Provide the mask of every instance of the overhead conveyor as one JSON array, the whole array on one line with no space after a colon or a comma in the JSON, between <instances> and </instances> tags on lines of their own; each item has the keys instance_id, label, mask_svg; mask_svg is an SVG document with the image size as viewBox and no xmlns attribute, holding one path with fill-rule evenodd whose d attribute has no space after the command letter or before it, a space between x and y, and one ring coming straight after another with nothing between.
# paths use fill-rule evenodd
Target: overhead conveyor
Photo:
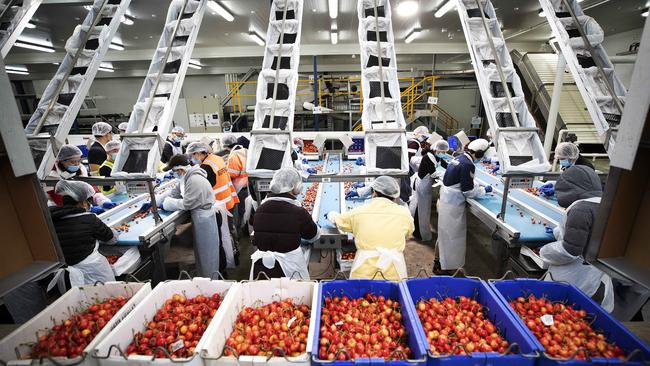
<instances>
[{"instance_id":1,"label":"overhead conveyor","mask_svg":"<svg viewBox=\"0 0 650 366\"><path fill-rule=\"evenodd\" d=\"M42 2L42 0L0 0L0 57L5 58L10 50L14 45L20 35Z\"/></svg>"},{"instance_id":2,"label":"overhead conveyor","mask_svg":"<svg viewBox=\"0 0 650 366\"><path fill-rule=\"evenodd\" d=\"M179 98L186 73L196 41L204 14L207 0L173 0L169 6L163 30L146 76L130 116L126 134L122 134L122 147L114 165L113 176L125 176L136 177L141 176L154 177L159 165L165 138L171 130L174 112Z\"/></svg>"},{"instance_id":3,"label":"overhead conveyor","mask_svg":"<svg viewBox=\"0 0 650 366\"><path fill-rule=\"evenodd\" d=\"M266 39L262 68L259 74L257 84L255 114L249 151L246 164L248 176L261 183L257 178L266 179L266 184L276 170L294 165L291 158L292 144L292 136L294 117L296 92L298 81L298 70L300 58L300 45L302 25L303 0L274 0L271 4L270 16ZM261 186L258 192L266 189Z\"/></svg>"},{"instance_id":4,"label":"overhead conveyor","mask_svg":"<svg viewBox=\"0 0 650 366\"><path fill-rule=\"evenodd\" d=\"M491 2L487 0L458 0L457 8L469 50L490 127L494 133L494 139L501 165L501 170L505 173L540 173L548 171L550 167L539 136L537 127L525 101L520 79L515 70Z\"/></svg>"},{"instance_id":5,"label":"overhead conveyor","mask_svg":"<svg viewBox=\"0 0 650 366\"><path fill-rule=\"evenodd\" d=\"M30 147L38 169L37 174L40 180L46 178L50 172L60 148L66 141L71 127L74 122L100 66L109 48L111 41L120 25L122 17L128 8L131 0L95 0L82 24L77 26L65 46L66 53L54 77L50 82L44 92L34 113L31 117L25 129Z\"/></svg>"},{"instance_id":6,"label":"overhead conveyor","mask_svg":"<svg viewBox=\"0 0 650 366\"><path fill-rule=\"evenodd\" d=\"M565 62L572 74L595 126L608 153L611 157L615 143L616 133L621 120L627 91L615 72L614 67L602 45L604 38L603 30L595 20L584 14L577 0L539 0L551 28L554 38L553 42L557 42L561 53L560 58ZM560 62L559 67L564 68L564 62Z\"/></svg>"},{"instance_id":7,"label":"overhead conveyor","mask_svg":"<svg viewBox=\"0 0 650 366\"><path fill-rule=\"evenodd\" d=\"M407 142L405 130L406 125L402 111L392 24L390 0L358 0L357 9L359 23L358 32L361 59L361 86L363 101L362 123L365 134L365 157L367 173L387 174L391 175L408 173Z\"/></svg>"}]
</instances>

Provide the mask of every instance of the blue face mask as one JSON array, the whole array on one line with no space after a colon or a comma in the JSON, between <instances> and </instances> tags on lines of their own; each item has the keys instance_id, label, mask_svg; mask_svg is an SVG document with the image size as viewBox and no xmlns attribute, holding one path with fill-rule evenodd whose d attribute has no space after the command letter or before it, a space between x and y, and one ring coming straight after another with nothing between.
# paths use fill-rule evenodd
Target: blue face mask
<instances>
[{"instance_id":1,"label":"blue face mask","mask_svg":"<svg viewBox=\"0 0 650 366\"><path fill-rule=\"evenodd\" d=\"M71 173L76 173L81 168L77 165L74 165L66 167L66 170Z\"/></svg>"},{"instance_id":2,"label":"blue face mask","mask_svg":"<svg viewBox=\"0 0 650 366\"><path fill-rule=\"evenodd\" d=\"M174 142L179 143L183 140L182 139L181 137L175 137L174 140Z\"/></svg>"},{"instance_id":3,"label":"blue face mask","mask_svg":"<svg viewBox=\"0 0 650 366\"><path fill-rule=\"evenodd\" d=\"M181 180L183 176L178 173L179 172L173 172L174 178L178 180Z\"/></svg>"},{"instance_id":4,"label":"blue face mask","mask_svg":"<svg viewBox=\"0 0 650 366\"><path fill-rule=\"evenodd\" d=\"M111 158L114 162L117 158L118 154L116 152L115 154L111 154Z\"/></svg>"},{"instance_id":5,"label":"blue face mask","mask_svg":"<svg viewBox=\"0 0 650 366\"><path fill-rule=\"evenodd\" d=\"M571 161L567 159L561 159L560 161L559 159L560 166L565 169L571 167L572 165Z\"/></svg>"},{"instance_id":6,"label":"blue face mask","mask_svg":"<svg viewBox=\"0 0 650 366\"><path fill-rule=\"evenodd\" d=\"M198 165L202 163L202 161L200 159L192 158L191 161L194 165Z\"/></svg>"},{"instance_id":7,"label":"blue face mask","mask_svg":"<svg viewBox=\"0 0 650 366\"><path fill-rule=\"evenodd\" d=\"M445 154L443 153L436 153L435 156L442 159L443 158L445 157Z\"/></svg>"}]
</instances>

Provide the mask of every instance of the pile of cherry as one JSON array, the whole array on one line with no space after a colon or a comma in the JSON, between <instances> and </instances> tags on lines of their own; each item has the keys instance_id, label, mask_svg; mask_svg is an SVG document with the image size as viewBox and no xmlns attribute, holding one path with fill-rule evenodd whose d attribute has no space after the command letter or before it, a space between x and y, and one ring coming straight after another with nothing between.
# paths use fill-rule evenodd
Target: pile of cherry
<instances>
[{"instance_id":1,"label":"pile of cherry","mask_svg":"<svg viewBox=\"0 0 650 366\"><path fill-rule=\"evenodd\" d=\"M309 184L311 185L306 189L303 201L303 205L306 210L311 214L313 211L315 204L319 183L314 182L314 183Z\"/></svg>"},{"instance_id":2,"label":"pile of cherry","mask_svg":"<svg viewBox=\"0 0 650 366\"><path fill-rule=\"evenodd\" d=\"M338 297L326 297L322 308L320 332L320 338L318 354L321 360L344 360L362 358L407 359L411 354L410 348L406 345L407 337L406 330L402 323L401 308L399 302L369 293L360 298L351 299L346 296Z\"/></svg>"},{"instance_id":3,"label":"pile of cherry","mask_svg":"<svg viewBox=\"0 0 650 366\"><path fill-rule=\"evenodd\" d=\"M527 298L520 297L510 302L510 306L515 310L545 349L547 354L553 357L566 359L571 357L581 360L594 357L615 358L625 359L625 354L621 348L614 344L609 343L601 332L596 331L592 328L584 310L577 310L570 306L560 303L556 303L531 295Z\"/></svg>"},{"instance_id":4,"label":"pile of cherry","mask_svg":"<svg viewBox=\"0 0 650 366\"><path fill-rule=\"evenodd\" d=\"M103 301L91 305L84 310L70 317L59 324L55 324L47 334L39 337L37 343L33 346L31 354L31 359L37 359L49 357L61 357L74 358L83 354L83 351L94 338L105 326L120 309L127 303L128 299L122 296L113 298L109 298Z\"/></svg>"},{"instance_id":5,"label":"pile of cherry","mask_svg":"<svg viewBox=\"0 0 650 366\"><path fill-rule=\"evenodd\" d=\"M224 350L224 355L237 357L243 355L256 356L297 357L306 352L306 348L310 321L310 307L306 305L295 304L292 300L282 300L256 308L246 307L240 312L234 325L234 329L227 341Z\"/></svg>"},{"instance_id":6,"label":"pile of cherry","mask_svg":"<svg viewBox=\"0 0 650 366\"><path fill-rule=\"evenodd\" d=\"M169 355L173 358L185 358L193 355L198 342L207 328L223 300L220 294L216 293L209 297L202 295L189 299L180 294L174 294L171 299L167 299L162 307L158 309L152 321L147 324L145 331L135 333L134 339L127 349L127 355L153 355L157 358L165 358Z\"/></svg>"},{"instance_id":7,"label":"pile of cherry","mask_svg":"<svg viewBox=\"0 0 650 366\"><path fill-rule=\"evenodd\" d=\"M474 352L493 352L504 353L508 346L508 342L500 336L497 328L490 320L486 318L483 306L475 300L463 296L456 298L445 298L441 301L435 298L419 301L416 306L417 313L424 329L429 345L430 352L435 355L445 355L449 354L462 355Z\"/></svg>"}]
</instances>

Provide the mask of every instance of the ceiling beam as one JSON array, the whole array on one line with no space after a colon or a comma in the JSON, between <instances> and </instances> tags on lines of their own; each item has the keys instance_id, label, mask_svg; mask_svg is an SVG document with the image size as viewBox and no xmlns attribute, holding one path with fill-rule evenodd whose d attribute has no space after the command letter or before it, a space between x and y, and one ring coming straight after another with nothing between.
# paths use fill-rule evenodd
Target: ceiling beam
<instances>
[{"instance_id":1,"label":"ceiling beam","mask_svg":"<svg viewBox=\"0 0 650 366\"><path fill-rule=\"evenodd\" d=\"M191 57L201 59L221 59L255 57L263 57L263 48L258 46L237 46L233 47L196 47ZM408 44L395 44L396 54L467 54L467 47L465 43L456 42L454 43L430 43ZM301 56L312 56L345 55L359 54L359 44L340 44L336 45L324 44L313 44L311 45L301 45ZM7 64L34 64L60 62L64 56L64 52L47 53L41 52L29 52L25 53L10 53L6 59ZM122 51L109 51L104 61L114 62L125 61L145 61L150 60L155 50L151 49L143 50L128 50ZM510 49L515 49L525 52L544 50L544 45L538 42L522 43L512 43L507 44Z\"/></svg>"},{"instance_id":2,"label":"ceiling beam","mask_svg":"<svg viewBox=\"0 0 650 366\"><path fill-rule=\"evenodd\" d=\"M88 5L93 4L93 1L89 0L43 0L42 5L64 4L71 5Z\"/></svg>"}]
</instances>

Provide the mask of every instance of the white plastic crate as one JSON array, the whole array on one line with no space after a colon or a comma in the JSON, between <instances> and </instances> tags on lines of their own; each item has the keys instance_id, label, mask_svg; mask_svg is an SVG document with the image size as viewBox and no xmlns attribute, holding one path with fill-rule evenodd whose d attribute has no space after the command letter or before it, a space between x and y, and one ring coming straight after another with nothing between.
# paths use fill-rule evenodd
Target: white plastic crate
<instances>
[{"instance_id":1,"label":"white plastic crate","mask_svg":"<svg viewBox=\"0 0 650 366\"><path fill-rule=\"evenodd\" d=\"M0 341L0 360L10 365L54 365L50 360L16 359L23 355L28 356L31 351L31 346L36 340L37 335L43 335L47 329L52 328L53 322L60 323L69 318L73 309L81 310L82 305L93 303L97 300L104 300L108 298L120 296L130 297L129 301L123 306L87 346L84 350L84 355L73 359L63 358L55 358L56 363L63 365L79 364L86 365L97 365L97 361L90 356L91 350L115 328L151 291L151 285L147 283L110 282L103 284L73 287L43 311Z\"/></svg>"},{"instance_id":2,"label":"white plastic crate","mask_svg":"<svg viewBox=\"0 0 650 366\"><path fill-rule=\"evenodd\" d=\"M201 295L210 296L216 293L220 293L224 299L221 305L195 349L199 350L207 335L217 322L215 320L219 318L226 307L228 297L241 285L231 281L212 280L208 278L197 278L190 280L181 280L169 281L161 283L145 298L140 303L118 327L108 336L100 342L92 353L92 357L99 361L99 365L151 365L162 366L180 364L197 366L202 364L201 360L196 353L193 357L184 359L179 358L173 360L141 355L132 355L125 358L120 352L124 352L133 339L135 333L144 330L146 323L152 320L158 309L163 306L165 301L175 294L182 294L189 299Z\"/></svg>"},{"instance_id":3,"label":"white plastic crate","mask_svg":"<svg viewBox=\"0 0 650 366\"><path fill-rule=\"evenodd\" d=\"M318 283L311 281L300 281L283 278L248 282L243 282L239 288L230 292L227 305L222 313L213 321L214 327L206 331L205 340L198 348L205 366L237 365L242 366L273 365L310 365L309 354L315 330L312 325L315 321L315 314L314 310L316 305L318 289ZM261 356L241 356L237 358L230 356L222 356L225 344L231 334L238 315L244 307L262 306L280 300L292 298L296 304L305 304L311 307L310 326L308 335L306 353L298 357L288 357L288 360L283 357L273 357L269 358Z\"/></svg>"}]
</instances>

